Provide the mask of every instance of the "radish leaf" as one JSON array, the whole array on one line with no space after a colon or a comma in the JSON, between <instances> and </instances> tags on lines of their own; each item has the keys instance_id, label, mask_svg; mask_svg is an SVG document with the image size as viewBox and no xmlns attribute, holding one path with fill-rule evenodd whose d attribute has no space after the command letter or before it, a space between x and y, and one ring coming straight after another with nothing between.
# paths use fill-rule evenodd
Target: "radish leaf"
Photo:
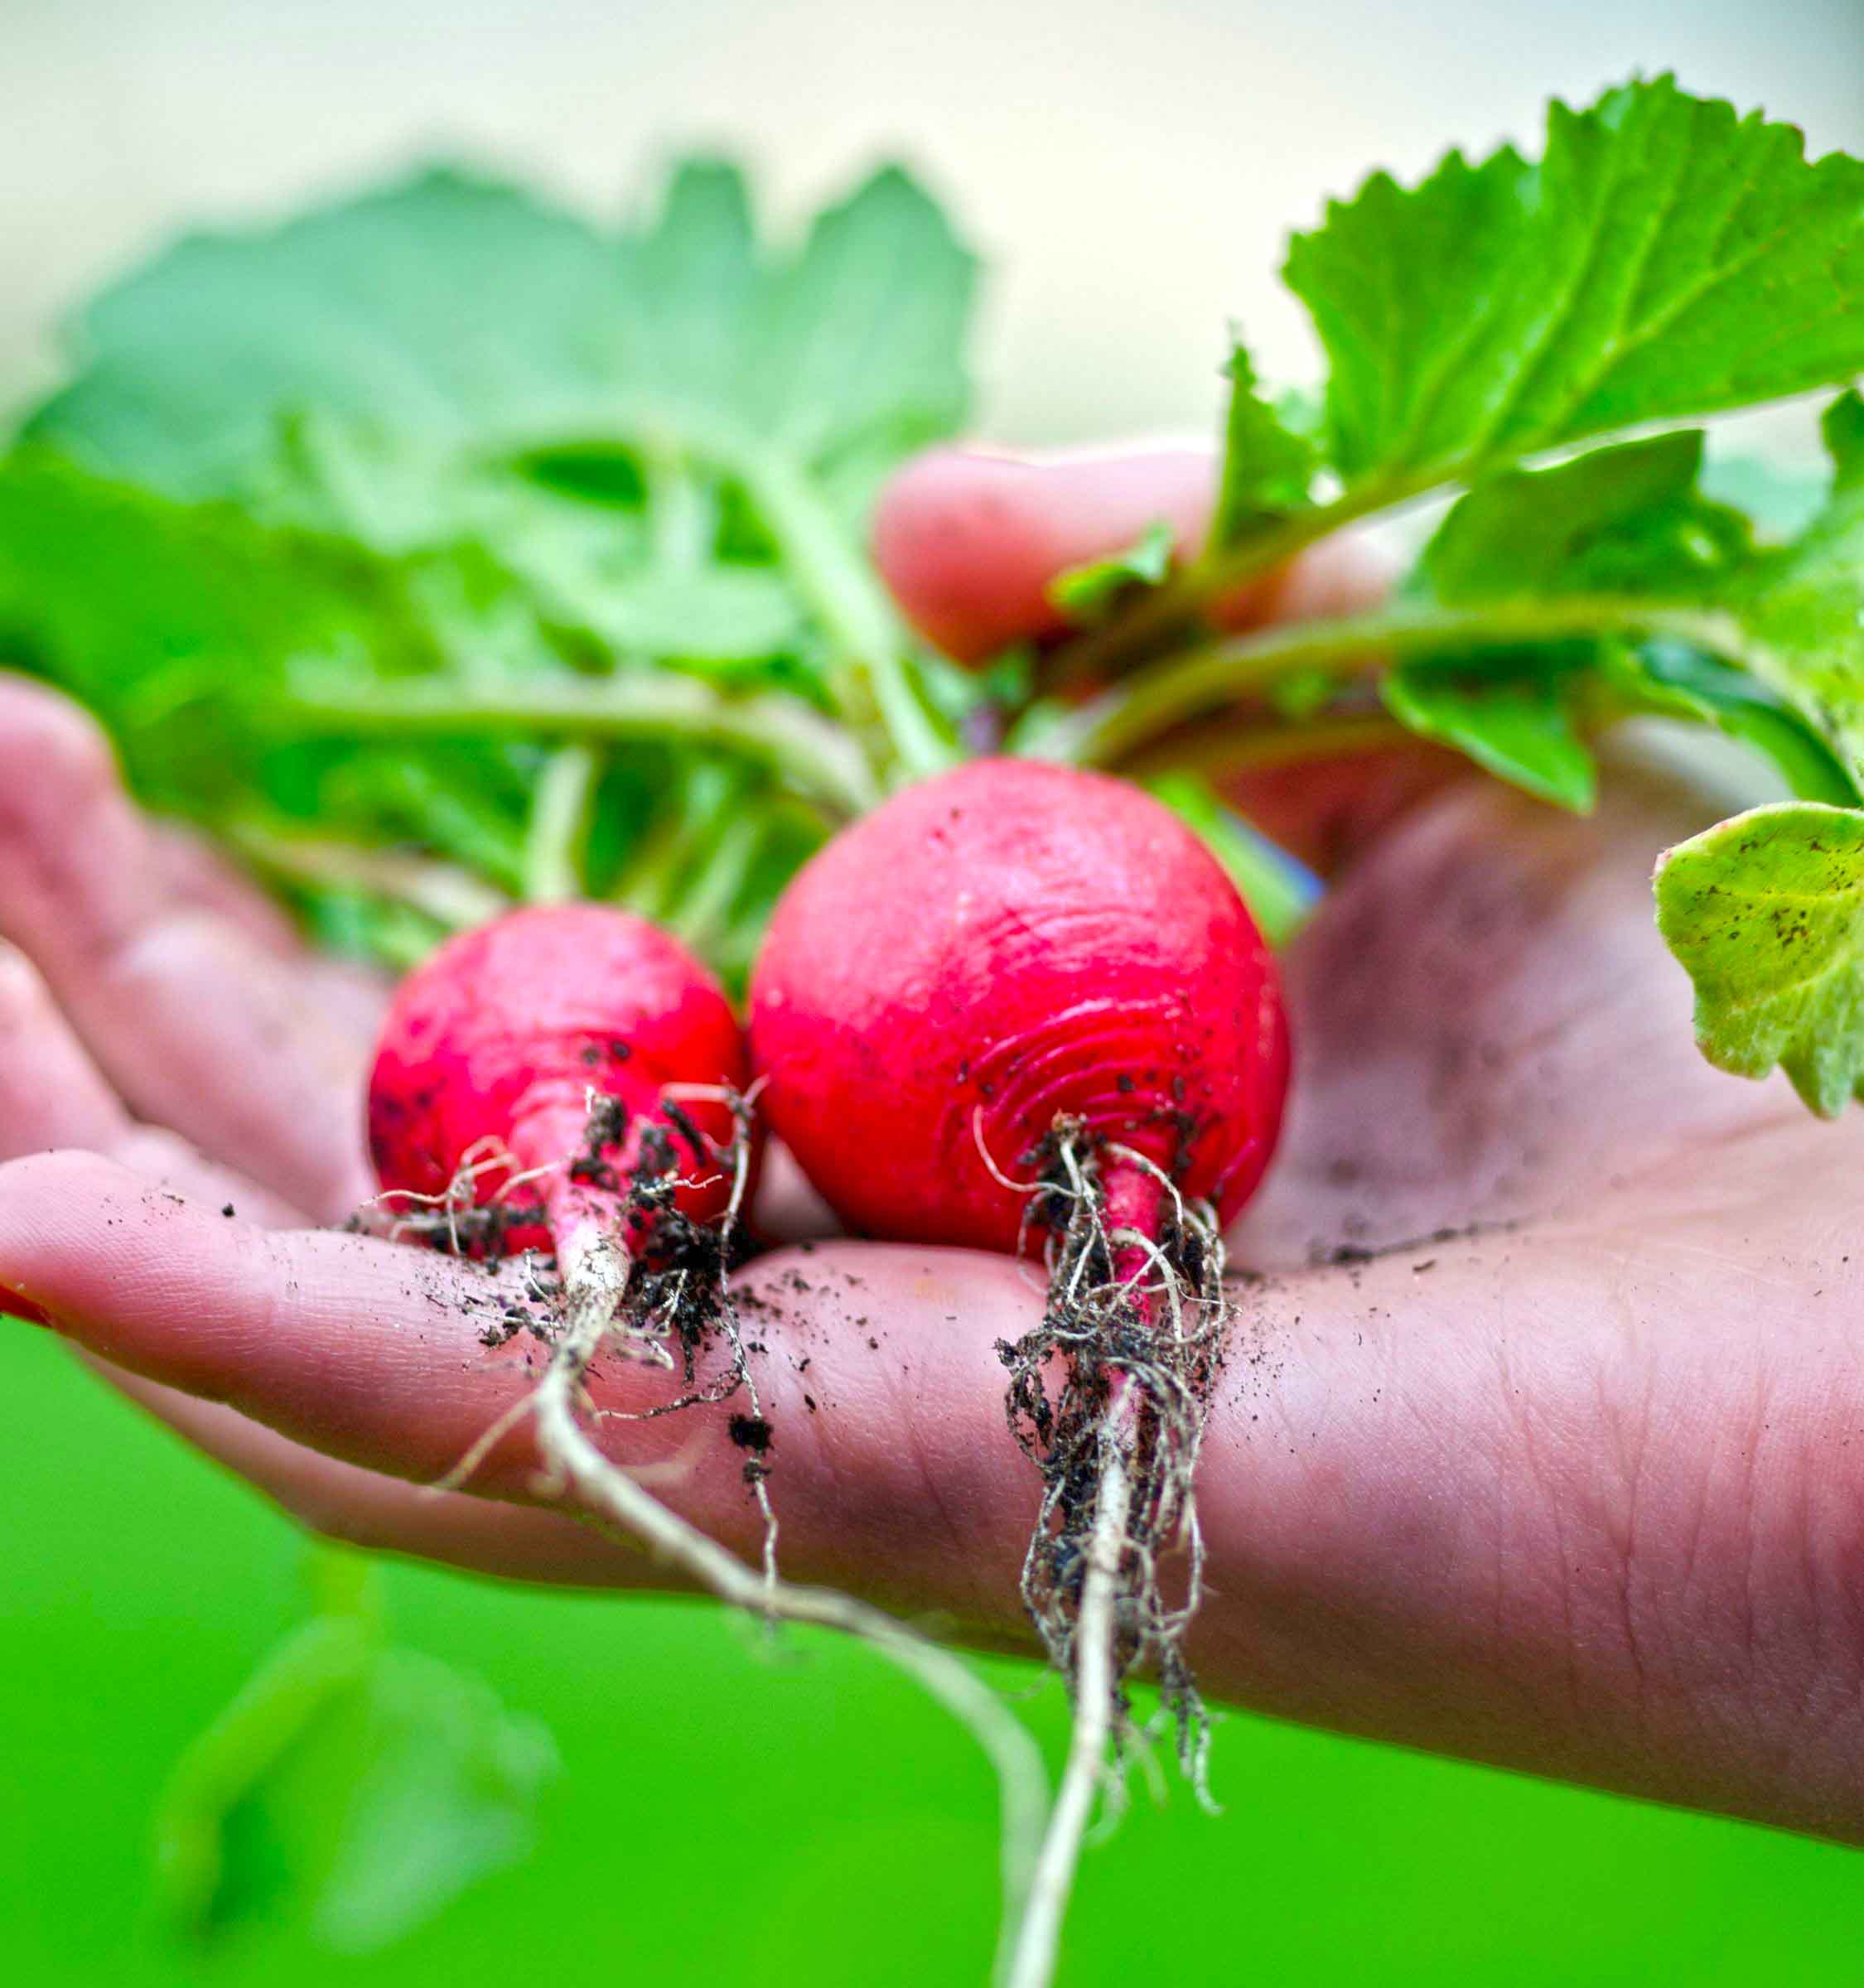
<instances>
[{"instance_id":1,"label":"radish leaf","mask_svg":"<svg viewBox=\"0 0 1864 1988\"><path fill-rule=\"evenodd\" d=\"M1762 557L1731 592L1729 603L1747 635L1742 658L1758 677L1794 702L1844 759L1854 775L1864 772L1864 400L1853 392L1840 397L1828 411L1823 427L1836 475L1824 507L1792 545Z\"/></svg>"},{"instance_id":2,"label":"radish leaf","mask_svg":"<svg viewBox=\"0 0 1864 1988\"><path fill-rule=\"evenodd\" d=\"M1808 164L1796 129L1685 94L1668 76L1610 89L1585 111L1551 104L1543 159L1533 164L1507 147L1474 166L1453 151L1422 186L1406 190L1382 173L1290 248L1286 280L1310 310L1330 363L1326 419L1334 465L1345 480L1427 487L1615 428L1741 406L1848 379L1864 367L1864 163L1837 153Z\"/></svg>"},{"instance_id":3,"label":"radish leaf","mask_svg":"<svg viewBox=\"0 0 1864 1988\"><path fill-rule=\"evenodd\" d=\"M1473 670L1466 665L1405 664L1388 673L1381 688L1387 709L1415 734L1457 748L1491 772L1543 799L1578 813L1589 812L1596 797L1596 765L1573 723L1564 671L1533 657L1518 657Z\"/></svg>"},{"instance_id":4,"label":"radish leaf","mask_svg":"<svg viewBox=\"0 0 1864 1988\"><path fill-rule=\"evenodd\" d=\"M1130 546L1107 557L1066 569L1050 582L1046 592L1050 604L1077 624L1085 625L1104 616L1130 589L1157 586L1170 570L1176 540L1175 528L1168 520L1161 519L1152 523Z\"/></svg>"},{"instance_id":5,"label":"radish leaf","mask_svg":"<svg viewBox=\"0 0 1864 1988\"><path fill-rule=\"evenodd\" d=\"M1231 355L1224 369L1230 385L1219 490L1210 538L1214 547L1225 546L1275 519L1305 507L1319 461L1316 443L1293 427L1260 393L1253 365L1245 345L1233 338Z\"/></svg>"},{"instance_id":6,"label":"radish leaf","mask_svg":"<svg viewBox=\"0 0 1864 1988\"><path fill-rule=\"evenodd\" d=\"M1454 504L1420 558L1417 581L1437 600L1454 605L1538 594L1666 595L1684 601L1702 600L1722 572L1746 554L1752 534L1740 513L1711 503L1697 492L1702 441L1700 430L1685 429L1591 451L1549 469L1505 471L1478 485Z\"/></svg>"},{"instance_id":7,"label":"radish leaf","mask_svg":"<svg viewBox=\"0 0 1864 1988\"><path fill-rule=\"evenodd\" d=\"M1657 873L1656 895L1659 929L1696 987L1696 1030L1704 1053L1717 1066L1752 1078L1783 1067L1807 1105L1824 1117L1835 1116L1864 1086L1864 813L1794 801L1737 815L1668 852Z\"/></svg>"}]
</instances>

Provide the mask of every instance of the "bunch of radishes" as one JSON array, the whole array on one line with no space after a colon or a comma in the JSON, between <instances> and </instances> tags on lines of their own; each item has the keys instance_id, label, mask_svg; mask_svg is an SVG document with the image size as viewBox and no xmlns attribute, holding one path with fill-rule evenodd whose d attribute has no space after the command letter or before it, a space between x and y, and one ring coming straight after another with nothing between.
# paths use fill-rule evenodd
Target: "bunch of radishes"
<instances>
[{"instance_id":1,"label":"bunch of radishes","mask_svg":"<svg viewBox=\"0 0 1864 1988\"><path fill-rule=\"evenodd\" d=\"M1197 1594L1191 1469L1224 1325L1221 1233L1258 1182L1276 1139L1287 1084L1287 1043L1273 962L1229 877L1177 816L1126 783L1026 760L984 759L909 786L833 839L794 879L773 917L751 981L747 1039L708 972L668 935L634 916L587 905L526 910L445 945L403 985L372 1078L370 1128L384 1189L480 1241L487 1219L508 1247L553 1242L563 1286L553 1376L570 1401L600 1344L653 1348L667 1260L737 1209L766 1124L848 1228L866 1236L1044 1254L1050 1292L1041 1326L1004 1354L1013 1424L1042 1470L1045 1496L1024 1592L1047 1647L1074 1689L1078 1732L1012 1978L1046 1979L1060 1899L1111 1730L1125 1730L1124 1677L1141 1664L1157 1669L1195 1768L1203 1723L1180 1638ZM729 1251L712 1258L722 1291Z\"/></svg>"}]
</instances>

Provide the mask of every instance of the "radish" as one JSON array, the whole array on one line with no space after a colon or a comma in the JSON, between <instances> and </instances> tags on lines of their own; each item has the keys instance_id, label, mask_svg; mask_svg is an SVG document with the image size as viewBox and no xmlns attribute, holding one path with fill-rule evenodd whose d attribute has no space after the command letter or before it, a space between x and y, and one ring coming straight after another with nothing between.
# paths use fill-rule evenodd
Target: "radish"
<instances>
[{"instance_id":1,"label":"radish","mask_svg":"<svg viewBox=\"0 0 1864 1988\"><path fill-rule=\"evenodd\" d=\"M481 1255L553 1247L562 1281L563 1329L540 1387L477 1442L447 1481L462 1482L520 1415L555 1407L557 1428L579 1402L587 1364L611 1334L632 1356L671 1366L664 1338L678 1334L690 1385L699 1346L716 1329L730 1344L726 1374L656 1413L749 1389L753 1421L765 1426L725 1284L732 1227L743 1202L756 1155L743 1095L746 1059L742 1031L721 987L678 941L638 915L574 902L519 910L447 942L402 982L389 1008L369 1086L369 1139L395 1233L424 1237ZM761 1450L745 1464L773 1552L775 1533Z\"/></svg>"},{"instance_id":2,"label":"radish","mask_svg":"<svg viewBox=\"0 0 1864 1988\"><path fill-rule=\"evenodd\" d=\"M442 1209L464 1200L480 1218L454 1217L453 1229L480 1253L551 1246L567 1258L595 1231L619 1231L643 1243L651 1211L630 1204L630 1183L675 1156L680 1172L671 1199L692 1223L716 1223L729 1201L732 1181L717 1159L736 1133L727 1093L745 1088L746 1056L741 1030L721 987L678 941L643 918L598 905L569 903L521 909L450 939L403 981L389 1010L369 1086L369 1138L378 1177L389 1194Z\"/></svg>"},{"instance_id":3,"label":"radish","mask_svg":"<svg viewBox=\"0 0 1864 1988\"><path fill-rule=\"evenodd\" d=\"M1201 842L1165 807L1124 782L1036 761L984 759L912 787L838 837L794 878L776 909L751 978L751 1042L769 1122L843 1220L861 1233L1007 1250L1018 1247L1029 1197L1002 1179L1003 1170L1072 1118L1089 1146L1118 1141L1139 1156L1104 1169L1107 1190L1138 1226L1156 1226L1166 1175L1184 1197L1210 1201L1226 1223L1253 1192L1275 1141L1287 1082L1287 1038L1272 960L1234 887Z\"/></svg>"},{"instance_id":4,"label":"radish","mask_svg":"<svg viewBox=\"0 0 1864 1988\"><path fill-rule=\"evenodd\" d=\"M1142 1662L1157 1667L1187 1768L1201 1789L1207 1723L1181 1646L1200 1575L1191 1475L1225 1320L1220 1233L1258 1184L1274 1146L1287 1084L1287 1035L1272 957L1229 878L1177 816L1130 784L1052 764L980 760L906 789L838 837L798 875L779 904L751 977L751 1044L768 1121L844 1222L874 1236L1007 1250L1040 1237L1049 1263L1049 1300L1041 1325L1002 1353L1011 1373L1011 1422L1044 1474L1044 1503L1024 1571L1024 1595L1048 1648L1075 1691L1077 1730L1019 1948L1016 1981L1047 1980L1071 1869L1109 1735L1129 1735L1123 1680ZM1166 1600L1157 1560L1182 1542L1190 1559L1181 1597Z\"/></svg>"}]
</instances>

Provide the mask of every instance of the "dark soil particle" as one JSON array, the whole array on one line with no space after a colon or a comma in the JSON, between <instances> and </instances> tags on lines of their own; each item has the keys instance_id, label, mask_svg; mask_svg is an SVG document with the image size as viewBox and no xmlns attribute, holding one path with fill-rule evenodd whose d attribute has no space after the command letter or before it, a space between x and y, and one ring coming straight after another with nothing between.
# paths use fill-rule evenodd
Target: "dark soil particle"
<instances>
[{"instance_id":1,"label":"dark soil particle","mask_svg":"<svg viewBox=\"0 0 1864 1988\"><path fill-rule=\"evenodd\" d=\"M774 1433L771 1423L765 1418L739 1413L731 1416L728 1425L729 1439L737 1447L752 1451L761 1455L770 1449Z\"/></svg>"},{"instance_id":2,"label":"dark soil particle","mask_svg":"<svg viewBox=\"0 0 1864 1988\"><path fill-rule=\"evenodd\" d=\"M713 1157L710 1146L689 1116L675 1101L667 1099L663 1101L663 1107L668 1118L674 1125L698 1165L703 1168L711 1164Z\"/></svg>"},{"instance_id":3,"label":"dark soil particle","mask_svg":"<svg viewBox=\"0 0 1864 1988\"><path fill-rule=\"evenodd\" d=\"M221 1211L223 1217L229 1218L234 1218L236 1212L234 1205L230 1202L223 1205Z\"/></svg>"}]
</instances>

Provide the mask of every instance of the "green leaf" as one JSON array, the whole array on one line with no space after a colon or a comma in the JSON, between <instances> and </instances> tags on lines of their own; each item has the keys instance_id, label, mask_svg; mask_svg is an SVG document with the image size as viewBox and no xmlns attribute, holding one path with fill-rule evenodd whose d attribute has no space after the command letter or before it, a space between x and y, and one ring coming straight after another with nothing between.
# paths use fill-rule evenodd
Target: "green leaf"
<instances>
[{"instance_id":1,"label":"green leaf","mask_svg":"<svg viewBox=\"0 0 1864 1988\"><path fill-rule=\"evenodd\" d=\"M908 451L954 427L966 403L963 345L975 267L930 198L898 167L884 168L819 218L793 251L758 239L743 179L730 165L702 159L676 171L658 215L640 229L596 226L514 188L454 171L435 171L264 229L191 239L97 301L78 327L81 372L27 424L30 437L109 475L184 499L233 500L267 522L291 524L398 557L432 552L448 567L471 552L522 596L521 613L490 629L469 612L442 632L462 671L540 617L591 672L627 662L712 665L837 708L878 762L922 771L949 758L949 742L916 692L910 640L861 554L866 512L879 481Z\"/></svg>"},{"instance_id":2,"label":"green leaf","mask_svg":"<svg viewBox=\"0 0 1864 1988\"><path fill-rule=\"evenodd\" d=\"M307 409L432 446L482 447L496 437L574 429L589 416L626 342L624 293L613 245L580 220L518 190L456 170L442 168L254 233L192 235L96 299L80 319L75 340L86 363L78 379L42 408L28 432L116 475L193 498L249 494L269 469L282 418Z\"/></svg>"},{"instance_id":3,"label":"green leaf","mask_svg":"<svg viewBox=\"0 0 1864 1988\"><path fill-rule=\"evenodd\" d=\"M1796 801L1761 808L1733 818L1668 852L1659 870L1655 885L1659 927L1695 987L1697 1034L1704 1054L1718 1067L1753 1078L1782 1067L1807 1105L1831 1117L1864 1089L1864 813Z\"/></svg>"},{"instance_id":4,"label":"green leaf","mask_svg":"<svg viewBox=\"0 0 1864 1988\"><path fill-rule=\"evenodd\" d=\"M798 646L804 635L804 619L794 594L774 575L752 567L718 565L687 574L654 567L617 578L606 588L574 596L585 624L619 651L644 653L675 661L729 663L766 659Z\"/></svg>"},{"instance_id":5,"label":"green leaf","mask_svg":"<svg viewBox=\"0 0 1864 1988\"><path fill-rule=\"evenodd\" d=\"M1760 557L1727 593L1725 600L1746 637L1741 657L1759 677L1798 707L1838 752L1854 776L1864 771L1864 400L1854 393L1839 397L1825 415L1824 432L1834 466L1833 486L1822 510L1794 544Z\"/></svg>"},{"instance_id":6,"label":"green leaf","mask_svg":"<svg viewBox=\"0 0 1864 1988\"><path fill-rule=\"evenodd\" d=\"M17 661L81 697L115 730L140 780L155 784L165 803L207 802L254 774L255 744L242 719L278 692L290 668L307 659L390 676L431 667L432 648L403 577L341 548L263 532L229 509L181 507L86 476L53 457L18 456L0 464L0 641Z\"/></svg>"},{"instance_id":7,"label":"green leaf","mask_svg":"<svg viewBox=\"0 0 1864 1988\"><path fill-rule=\"evenodd\" d=\"M1117 602L1132 590L1160 585L1170 570L1176 543L1176 530L1168 519L1154 520L1129 546L1108 557L1066 569L1050 581L1047 591L1050 603L1075 623L1084 625L1105 617Z\"/></svg>"},{"instance_id":8,"label":"green leaf","mask_svg":"<svg viewBox=\"0 0 1864 1988\"><path fill-rule=\"evenodd\" d=\"M1334 464L1348 482L1422 488L1612 429L1748 404L1847 379L1864 368L1864 164L1837 153L1808 164L1796 129L1684 94L1668 76L1611 89L1586 111L1550 106L1543 159L1532 164L1507 147L1474 166L1454 151L1422 186L1408 191L1382 173L1291 246L1286 278L1311 313L1330 364L1326 417Z\"/></svg>"},{"instance_id":9,"label":"green leaf","mask_svg":"<svg viewBox=\"0 0 1864 1988\"><path fill-rule=\"evenodd\" d=\"M962 358L976 265L927 195L899 167L886 167L815 222L801 256L775 269L752 342L736 355L733 369L750 384L748 407L755 426L805 460L819 460L833 451L862 451L871 475L876 446L889 461L957 428L968 398Z\"/></svg>"},{"instance_id":10,"label":"green leaf","mask_svg":"<svg viewBox=\"0 0 1864 1988\"><path fill-rule=\"evenodd\" d=\"M1420 559L1419 578L1431 596L1449 606L1574 592L1634 597L1652 594L1698 601L1751 549L1746 519L1702 498L1697 487L1703 448L1701 431L1683 430L1589 451L1551 468L1507 471L1478 484L1451 508Z\"/></svg>"},{"instance_id":11,"label":"green leaf","mask_svg":"<svg viewBox=\"0 0 1864 1988\"><path fill-rule=\"evenodd\" d=\"M1391 714L1414 733L1459 750L1497 775L1546 800L1580 813L1590 811L1596 797L1596 768L1592 755L1574 727L1563 672L1538 658L1492 660L1479 669L1467 664L1407 663L1387 673L1380 688Z\"/></svg>"},{"instance_id":12,"label":"green leaf","mask_svg":"<svg viewBox=\"0 0 1864 1988\"><path fill-rule=\"evenodd\" d=\"M1704 630L1735 648L1759 644L1784 624L1785 589L1804 581L1801 558L1757 555L1746 519L1701 494L1702 434L1688 429L1594 450L1549 469L1508 471L1481 482L1453 505L1422 557L1412 592L1457 607L1586 595L1612 611L1654 596L1701 616ZM1593 714L1601 718L1637 711L1710 723L1768 756L1802 797L1844 805L1860 798L1852 774L1804 712L1749 673L1678 640L1625 643L1603 637L1589 646ZM1852 581L1844 563L1820 559L1818 591ZM1828 659L1844 633L1821 618L1818 656ZM1457 667L1466 698L1476 696L1476 680L1466 663ZM1732 601L1746 618L1741 622L1709 618ZM1522 709L1510 697L1500 707L1517 725ZM1402 683L1398 715L1415 721ZM1532 702L1546 717L1543 690L1535 688ZM1769 667L1775 681L1787 674L1777 657ZM1567 705L1582 687L1568 674Z\"/></svg>"},{"instance_id":13,"label":"green leaf","mask_svg":"<svg viewBox=\"0 0 1864 1988\"><path fill-rule=\"evenodd\" d=\"M741 424L812 462L840 451L901 452L956 425L967 398L962 355L975 266L932 203L898 168L886 169L819 220L799 253L773 256L756 240L742 178L728 165L697 161L675 174L656 224L640 234L599 229L515 187L443 168L255 232L191 237L93 302L76 329L85 369L29 423L29 433L118 476L190 497L255 496L275 485L286 424L308 413L425 461L430 478L451 479L493 456L548 442L612 435L632 421L678 431L683 417Z\"/></svg>"},{"instance_id":14,"label":"green leaf","mask_svg":"<svg viewBox=\"0 0 1864 1988\"><path fill-rule=\"evenodd\" d=\"M1674 643L1649 643L1608 654L1606 673L1612 688L1629 706L1649 713L1707 722L1770 760L1798 797L1842 807L1864 800L1853 775L1804 717L1744 671Z\"/></svg>"},{"instance_id":15,"label":"green leaf","mask_svg":"<svg viewBox=\"0 0 1864 1988\"><path fill-rule=\"evenodd\" d=\"M1309 437L1297 431L1260 393L1253 362L1244 345L1233 337L1231 355L1224 369L1230 388L1219 496L1210 533L1211 546L1222 548L1272 519L1306 505L1318 461L1318 451Z\"/></svg>"}]
</instances>

